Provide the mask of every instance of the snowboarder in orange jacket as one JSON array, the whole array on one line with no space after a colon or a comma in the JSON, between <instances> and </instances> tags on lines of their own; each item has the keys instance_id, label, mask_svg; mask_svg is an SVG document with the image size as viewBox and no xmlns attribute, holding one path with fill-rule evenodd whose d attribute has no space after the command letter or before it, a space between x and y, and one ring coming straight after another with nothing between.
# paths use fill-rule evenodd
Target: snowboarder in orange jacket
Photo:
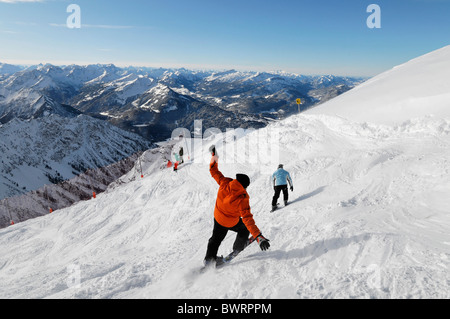
<instances>
[{"instance_id":1,"label":"snowboarder in orange jacket","mask_svg":"<svg viewBox=\"0 0 450 319\"><path fill-rule=\"evenodd\" d=\"M214 224L213 233L209 241L204 263L206 265L216 261L219 247L229 229L237 233L236 239L233 245L233 252L241 252L245 247L250 233L256 240L260 246L261 250L266 250L270 247L269 240L263 237L260 230L256 225L251 212L249 201L249 196L246 190L250 183L249 176L242 174L237 174L235 179L225 177L218 169L218 157L216 153L215 147L210 148L212 155L210 166L210 171L211 175L219 185L219 189L214 211Z\"/></svg>"}]
</instances>

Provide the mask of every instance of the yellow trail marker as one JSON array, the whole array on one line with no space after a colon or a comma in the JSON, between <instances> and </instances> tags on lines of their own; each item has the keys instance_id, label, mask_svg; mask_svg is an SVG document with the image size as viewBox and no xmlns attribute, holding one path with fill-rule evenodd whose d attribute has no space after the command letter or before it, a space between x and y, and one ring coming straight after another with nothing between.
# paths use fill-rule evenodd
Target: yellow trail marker
<instances>
[{"instance_id":1,"label":"yellow trail marker","mask_svg":"<svg viewBox=\"0 0 450 319\"><path fill-rule=\"evenodd\" d=\"M298 111L300 114L300 108L301 100L302 99L298 98L297 97L296 102L298 106Z\"/></svg>"}]
</instances>

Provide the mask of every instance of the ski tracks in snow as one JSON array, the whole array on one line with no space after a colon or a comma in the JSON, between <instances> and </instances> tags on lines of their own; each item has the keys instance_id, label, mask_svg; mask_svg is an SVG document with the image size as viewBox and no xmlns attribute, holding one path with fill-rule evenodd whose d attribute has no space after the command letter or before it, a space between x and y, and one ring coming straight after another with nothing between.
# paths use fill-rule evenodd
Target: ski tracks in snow
<instances>
[{"instance_id":1,"label":"ski tracks in snow","mask_svg":"<svg viewBox=\"0 0 450 319\"><path fill-rule=\"evenodd\" d=\"M341 119L323 116L299 116L273 125L284 126L280 136L280 160L291 173L294 183L294 192L289 192L291 204L269 214L270 203L273 193L269 174L251 164L221 165L224 176L234 177L237 172L246 172L253 179L248 191L256 224L271 242L270 250L262 253L256 243L249 247L228 266L199 275L192 272L201 266L212 229L214 205L218 186L210 176L207 163L180 165L178 172L155 165L146 165L143 179L128 175L96 199L80 203L47 216L28 221L0 231L0 240L5 252L0 258L0 295L4 297L105 298L413 298L448 298L449 276L450 240L448 159L450 155L449 124L428 119L410 122L395 128L366 124L350 123ZM235 234L230 231L218 252L225 255L230 252ZM79 267L81 278L79 287L70 285L71 267Z\"/></svg>"}]
</instances>

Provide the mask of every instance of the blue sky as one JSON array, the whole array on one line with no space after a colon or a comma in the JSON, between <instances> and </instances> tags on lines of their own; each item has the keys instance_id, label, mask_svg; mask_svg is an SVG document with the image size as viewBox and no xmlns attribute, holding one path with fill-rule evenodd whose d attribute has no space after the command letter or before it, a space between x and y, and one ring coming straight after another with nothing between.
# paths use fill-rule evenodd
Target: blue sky
<instances>
[{"instance_id":1,"label":"blue sky","mask_svg":"<svg viewBox=\"0 0 450 319\"><path fill-rule=\"evenodd\" d=\"M42 63L65 64L113 63L120 66L129 65L163 67L184 67L194 69L230 69L264 71L281 70L303 74L327 74L365 76L375 75L416 57L450 44L450 0L234 0L172 0L168 1L138 0L119 1L115 0L0 0L0 62L30 64ZM68 5L74 3L81 7L81 29L69 29L65 23L70 14L66 12ZM367 6L373 3L381 7L381 29L368 29L366 22L370 14L366 12Z\"/></svg>"}]
</instances>

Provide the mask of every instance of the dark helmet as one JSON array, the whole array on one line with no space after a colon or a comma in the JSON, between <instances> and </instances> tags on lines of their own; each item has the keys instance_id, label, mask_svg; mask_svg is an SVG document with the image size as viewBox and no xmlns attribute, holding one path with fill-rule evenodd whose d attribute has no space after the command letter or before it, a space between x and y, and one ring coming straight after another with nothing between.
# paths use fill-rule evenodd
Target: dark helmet
<instances>
[{"instance_id":1,"label":"dark helmet","mask_svg":"<svg viewBox=\"0 0 450 319\"><path fill-rule=\"evenodd\" d=\"M244 188L245 190L250 184L250 179L247 175L243 174L237 174L236 177L236 181L237 179Z\"/></svg>"},{"instance_id":2,"label":"dark helmet","mask_svg":"<svg viewBox=\"0 0 450 319\"><path fill-rule=\"evenodd\" d=\"M285 166L283 164L279 164L278 167L278 169L283 168Z\"/></svg>"}]
</instances>

